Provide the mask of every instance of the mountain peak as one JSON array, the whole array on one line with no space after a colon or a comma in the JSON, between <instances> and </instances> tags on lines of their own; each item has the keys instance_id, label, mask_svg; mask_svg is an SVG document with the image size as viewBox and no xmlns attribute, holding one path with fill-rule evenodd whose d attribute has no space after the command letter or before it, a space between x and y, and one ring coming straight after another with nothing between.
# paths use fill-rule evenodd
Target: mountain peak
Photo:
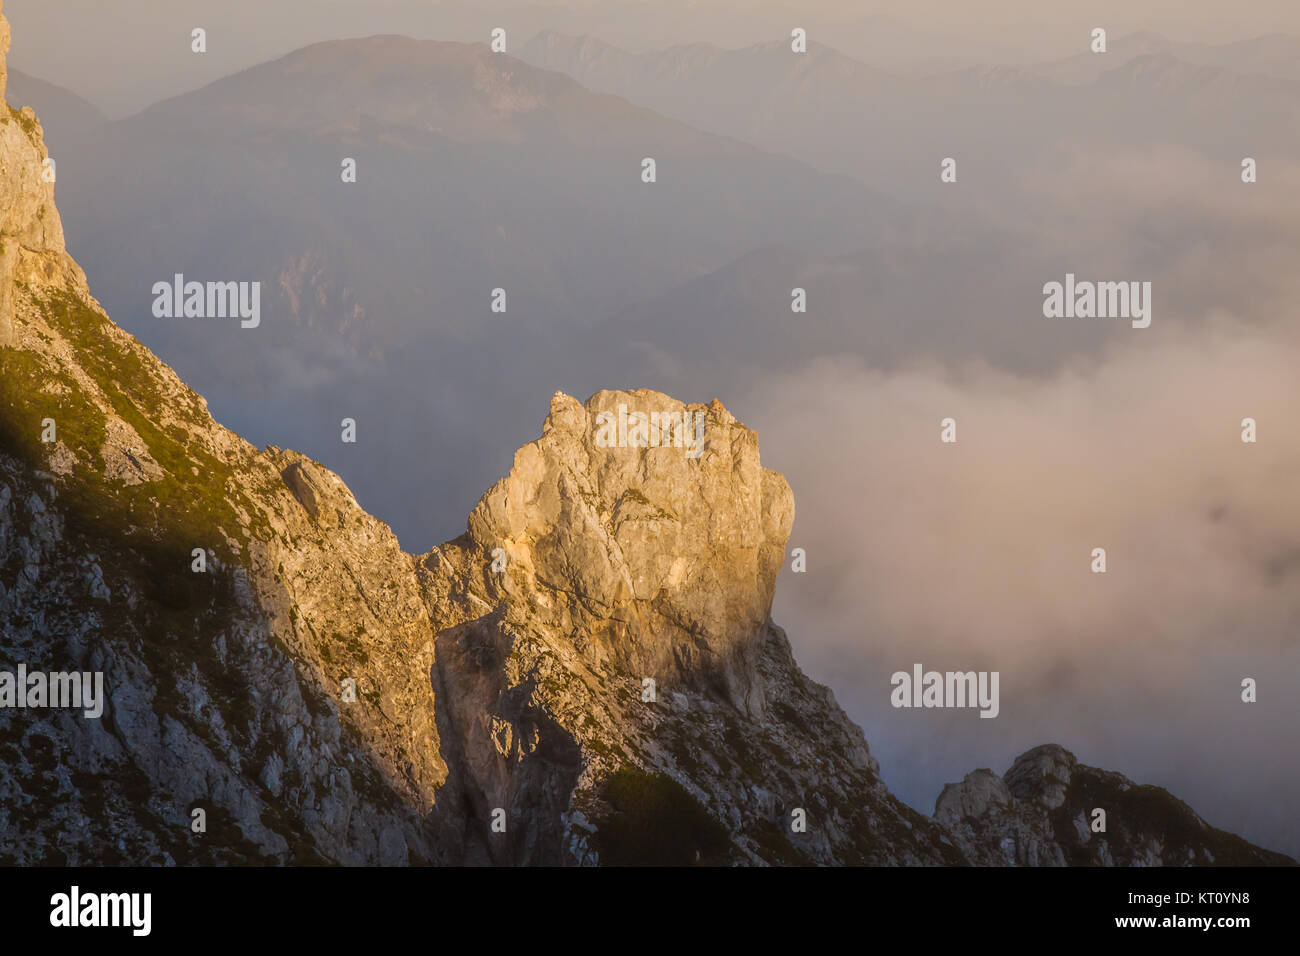
<instances>
[{"instance_id":1,"label":"mountain peak","mask_svg":"<svg viewBox=\"0 0 1300 956\"><path fill-rule=\"evenodd\" d=\"M719 680L740 708L757 714L763 706L745 666L765 626L794 513L793 496L784 478L760 465L757 436L734 418L721 403L686 404L654 390L600 391L583 404L562 393L554 397L540 438L517 451L509 474L484 496L469 518L467 535L486 563L497 548L504 552L505 572L489 578L485 599L494 604L504 599L528 609L533 624L580 625L605 654L632 673L697 683Z\"/></svg>"}]
</instances>

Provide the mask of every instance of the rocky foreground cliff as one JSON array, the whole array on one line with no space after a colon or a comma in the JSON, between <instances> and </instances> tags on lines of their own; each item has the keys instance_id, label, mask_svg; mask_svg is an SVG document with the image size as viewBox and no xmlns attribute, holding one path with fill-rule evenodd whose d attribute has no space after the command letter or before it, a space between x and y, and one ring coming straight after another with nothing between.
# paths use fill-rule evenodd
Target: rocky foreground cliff
<instances>
[{"instance_id":1,"label":"rocky foreground cliff","mask_svg":"<svg viewBox=\"0 0 1300 956\"><path fill-rule=\"evenodd\" d=\"M932 819L913 811L887 792L863 735L825 689L800 672L769 611L795 508L787 482L760 464L757 438L719 403L689 406L652 391L600 392L584 403L557 393L537 439L517 451L511 472L481 498L462 536L422 556L406 555L387 526L363 511L337 475L292 451L255 448L211 420L203 400L103 313L65 249L37 117L5 108L0 144L0 669L103 672L108 699L98 719L70 709L0 709L0 862L23 864L339 863L344 864L1247 864L1291 862L1210 827L1170 795L1082 765L1058 747L1031 750L1002 778L983 770L944 790ZM705 441L697 458L676 447L609 447L596 440L602 415L620 407L703 417ZM1090 833L1087 814L1097 805L1111 808L1107 834Z\"/></svg>"}]
</instances>

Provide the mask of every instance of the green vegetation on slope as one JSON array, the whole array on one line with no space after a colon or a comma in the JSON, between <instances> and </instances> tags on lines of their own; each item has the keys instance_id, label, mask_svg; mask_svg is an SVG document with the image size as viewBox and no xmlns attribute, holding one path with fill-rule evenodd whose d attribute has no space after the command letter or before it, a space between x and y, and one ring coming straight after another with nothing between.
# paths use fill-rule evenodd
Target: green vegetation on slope
<instances>
[{"instance_id":1,"label":"green vegetation on slope","mask_svg":"<svg viewBox=\"0 0 1300 956\"><path fill-rule=\"evenodd\" d=\"M102 391L113 412L134 429L165 474L161 479L131 486L105 480L101 451L106 435L106 417L93 396L87 395L72 377L27 351L0 349L0 447L39 471L46 468L40 437L42 419L55 419L58 438L81 458L83 465L58 484L60 500L74 529L93 539L123 540L166 556L167 564L188 569L189 554L196 546L210 550L229 563L235 557L225 539L247 542L233 501L238 500L230 467L196 444L181 424L164 428L155 423L163 413L197 429L211 424L197 398L187 391L180 407L163 395L154 373L143 360L144 349L122 348L108 332L112 325L106 317L73 294L60 293L38 302L48 323L76 349L76 361Z\"/></svg>"},{"instance_id":2,"label":"green vegetation on slope","mask_svg":"<svg viewBox=\"0 0 1300 956\"><path fill-rule=\"evenodd\" d=\"M11 117L18 123L34 146L38 142L37 131L37 123L35 119L24 115L21 110L9 105L9 112ZM5 123L9 122L6 118Z\"/></svg>"}]
</instances>

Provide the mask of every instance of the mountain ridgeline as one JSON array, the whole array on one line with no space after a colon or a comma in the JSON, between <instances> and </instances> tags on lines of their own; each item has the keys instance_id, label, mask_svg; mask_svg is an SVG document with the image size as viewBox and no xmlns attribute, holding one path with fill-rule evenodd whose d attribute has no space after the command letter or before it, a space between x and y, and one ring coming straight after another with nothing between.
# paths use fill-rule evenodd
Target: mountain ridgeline
<instances>
[{"instance_id":1,"label":"mountain ridgeline","mask_svg":"<svg viewBox=\"0 0 1300 956\"><path fill-rule=\"evenodd\" d=\"M213 421L202 398L103 312L65 248L39 122L31 111L7 110L0 129L0 670L103 673L107 699L99 717L60 707L0 708L0 862L11 864L1024 864L1281 864L1293 862L1211 827L1166 792L1083 766L1057 746L1030 750L1002 777L980 770L943 792L933 819L911 810L887 791L864 737L827 690L802 674L769 610L795 512L786 480L761 465L756 436L718 403L686 405L656 391L599 391L584 403L557 392L541 430L470 513L465 533L421 556L404 553L388 526L363 511L342 481L319 463L277 446L260 450ZM613 446L595 440L598 421L621 406L704 421L704 448ZM1086 822L1094 806L1109 808L1109 831L1092 834Z\"/></svg>"}]
</instances>

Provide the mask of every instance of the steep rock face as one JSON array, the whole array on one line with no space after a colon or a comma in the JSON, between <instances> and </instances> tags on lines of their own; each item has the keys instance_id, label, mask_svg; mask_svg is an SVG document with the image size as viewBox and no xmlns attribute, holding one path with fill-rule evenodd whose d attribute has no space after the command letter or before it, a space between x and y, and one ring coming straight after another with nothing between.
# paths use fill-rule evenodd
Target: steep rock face
<instances>
[{"instance_id":1,"label":"steep rock face","mask_svg":"<svg viewBox=\"0 0 1300 956\"><path fill-rule=\"evenodd\" d=\"M989 770L975 770L960 783L947 785L936 802L935 819L949 828L972 862L985 865L1061 866L1068 865L1139 866L1223 865L1248 866L1293 864L1290 858L1255 847L1239 837L1209 826L1192 809L1161 788L1135 784L1122 775L1080 764L1074 755L1057 745L1043 745L1020 756L1001 779ZM1105 832L1093 832L1094 810L1105 811Z\"/></svg>"},{"instance_id":2,"label":"steep rock face","mask_svg":"<svg viewBox=\"0 0 1300 956\"><path fill-rule=\"evenodd\" d=\"M211 422L199 399L136 343L106 320L57 258L11 286L13 345L0 350L0 615L5 663L25 662L31 669L103 671L110 694L105 716L96 722L54 711L0 712L5 755L5 831L24 834L21 844L5 851L20 861L49 859L151 862L244 859L406 862L434 851L421 835L422 799L442 780L427 675L430 633L413 567L388 529L362 513L344 492L321 495L333 508L313 519L279 477L292 456L257 452ZM353 676L371 707L343 708L338 703L339 679ZM186 818L195 805L209 812L211 840L189 841ZM378 643L410 666L390 667L368 656ZM57 742L48 764L33 762L43 740ZM57 442L38 440L46 421L57 427ZM195 548L203 554L206 572L193 572ZM41 263L25 249L23 263ZM385 679L367 680L372 667Z\"/></svg>"},{"instance_id":3,"label":"steep rock face","mask_svg":"<svg viewBox=\"0 0 1300 956\"><path fill-rule=\"evenodd\" d=\"M760 466L756 434L740 425L721 404L687 406L657 392L599 392L584 407L568 396L556 395L540 439L517 451L511 474L488 492L469 517L469 543L488 551L500 546L509 565L489 598L531 605L533 620L591 640L596 661L649 676L712 679L726 688L734 705L757 717L764 711L760 688L745 685L752 670L751 649L771 607L776 577L793 519L793 497L783 477ZM596 441L602 419L615 429L620 407L631 414L657 412L691 423L700 422L698 455L687 447L601 447ZM696 441L696 425L688 425L689 440Z\"/></svg>"},{"instance_id":4,"label":"steep rock face","mask_svg":"<svg viewBox=\"0 0 1300 956\"><path fill-rule=\"evenodd\" d=\"M84 285L80 270L65 255L61 221L53 202L53 182L48 182L44 165L49 155L43 143L39 122L31 108L14 109L5 104L0 109L0 153L6 166L0 177L0 346L11 344L14 334L12 320L14 308L11 292L13 283L24 278L35 279L43 273L48 277L51 270L61 272ZM5 58L11 42L8 22L0 11L0 101L7 89L7 73Z\"/></svg>"},{"instance_id":5,"label":"steep rock face","mask_svg":"<svg viewBox=\"0 0 1300 956\"><path fill-rule=\"evenodd\" d=\"M414 565L386 526L361 511L337 479L291 453L257 450L212 421L203 401L150 353L106 318L65 250L51 185L42 174L46 151L31 111L9 111L0 127L0 596L0 653L7 669L103 671L108 701L98 721L64 710L0 710L0 860L158 863L232 860L386 862L438 859L425 817L446 771L439 756L430 683L432 636ZM282 476L289 469L318 484L319 509L309 513ZM340 703L340 681L350 677L357 683L359 706ZM194 808L207 813L208 831L202 838L189 830ZM205 572L193 572L195 549L204 554Z\"/></svg>"}]
</instances>

